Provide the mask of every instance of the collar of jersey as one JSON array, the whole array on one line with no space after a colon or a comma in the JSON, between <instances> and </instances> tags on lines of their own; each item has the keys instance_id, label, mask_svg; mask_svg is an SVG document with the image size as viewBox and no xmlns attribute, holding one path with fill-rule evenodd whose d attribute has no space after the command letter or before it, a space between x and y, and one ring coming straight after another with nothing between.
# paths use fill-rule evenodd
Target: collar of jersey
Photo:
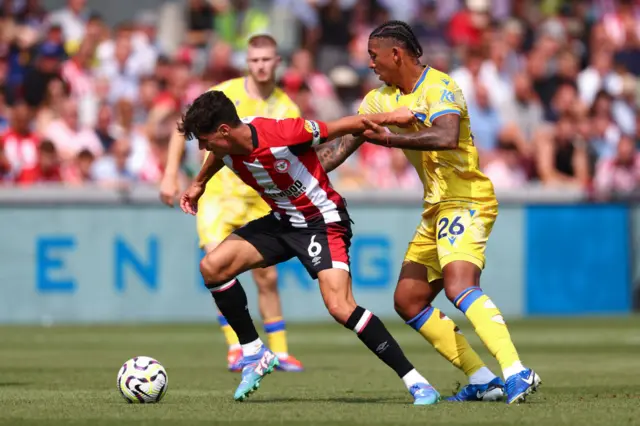
<instances>
[{"instance_id":1,"label":"collar of jersey","mask_svg":"<svg viewBox=\"0 0 640 426\"><path fill-rule=\"evenodd\" d=\"M415 93L424 81L429 70L430 70L430 66L425 66L423 71L419 79L415 84L411 92L409 93ZM398 87L396 85L396 90L401 93L399 95L403 95Z\"/></svg>"},{"instance_id":2,"label":"collar of jersey","mask_svg":"<svg viewBox=\"0 0 640 426\"><path fill-rule=\"evenodd\" d=\"M421 85L425 79L427 74L430 69L430 66L425 66L425 67L419 79L412 90L411 93L415 93L416 91Z\"/></svg>"}]
</instances>

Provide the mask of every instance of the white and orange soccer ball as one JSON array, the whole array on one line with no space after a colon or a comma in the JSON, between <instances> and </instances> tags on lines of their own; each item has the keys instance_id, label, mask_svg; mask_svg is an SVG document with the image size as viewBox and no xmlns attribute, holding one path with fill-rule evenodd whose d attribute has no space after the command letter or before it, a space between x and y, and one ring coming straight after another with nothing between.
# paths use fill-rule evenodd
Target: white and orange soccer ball
<instances>
[{"instance_id":1,"label":"white and orange soccer ball","mask_svg":"<svg viewBox=\"0 0 640 426\"><path fill-rule=\"evenodd\" d=\"M117 378L117 382L118 390L127 402L132 403L157 403L163 398L167 390L168 382L168 377L165 369L158 361L152 358L144 356L139 356L131 359L124 363L119 372Z\"/></svg>"}]
</instances>

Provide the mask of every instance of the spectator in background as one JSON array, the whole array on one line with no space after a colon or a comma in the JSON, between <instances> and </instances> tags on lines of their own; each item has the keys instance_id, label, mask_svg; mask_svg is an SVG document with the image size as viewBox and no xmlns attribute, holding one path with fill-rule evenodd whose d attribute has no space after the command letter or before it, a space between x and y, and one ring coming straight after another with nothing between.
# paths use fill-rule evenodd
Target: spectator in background
<instances>
[{"instance_id":1,"label":"spectator in background","mask_svg":"<svg viewBox=\"0 0 640 426\"><path fill-rule=\"evenodd\" d=\"M69 85L71 95L79 99L91 95L94 89L94 76L92 70L92 61L94 57L96 45L92 42L85 40L80 44L77 52L68 60L63 63L60 72L62 79Z\"/></svg>"},{"instance_id":2,"label":"spectator in background","mask_svg":"<svg viewBox=\"0 0 640 426\"><path fill-rule=\"evenodd\" d=\"M8 182L12 181L11 169L11 165L5 155L2 144L0 144L0 185L6 184Z\"/></svg>"},{"instance_id":3,"label":"spectator in background","mask_svg":"<svg viewBox=\"0 0 640 426\"><path fill-rule=\"evenodd\" d=\"M536 94L533 89L531 80L527 74L521 73L515 76L513 81L514 97L504 110L503 120L508 123L514 123L518 129L522 132L525 141L531 141L534 134L543 122L543 109Z\"/></svg>"},{"instance_id":4,"label":"spectator in background","mask_svg":"<svg viewBox=\"0 0 640 426\"><path fill-rule=\"evenodd\" d=\"M62 178L60 168L60 160L55 146L51 141L45 140L38 146L38 157L37 162L34 167L27 169L22 169L16 180L19 185L30 185L46 183L62 183Z\"/></svg>"},{"instance_id":5,"label":"spectator in background","mask_svg":"<svg viewBox=\"0 0 640 426\"><path fill-rule=\"evenodd\" d=\"M464 65L452 71L450 75L455 81L461 89L467 103L474 103L476 94L475 91L475 83L480 80L480 73L484 59L484 56L481 49L475 48L470 48L465 52L464 59Z\"/></svg>"},{"instance_id":6,"label":"spectator in background","mask_svg":"<svg viewBox=\"0 0 640 426\"><path fill-rule=\"evenodd\" d=\"M43 25L46 18L46 12L40 3L40 0L22 0L21 2L17 2L18 4L22 3L22 7L21 10L17 11L16 16L17 21L22 25L27 25L39 31L43 29Z\"/></svg>"},{"instance_id":7,"label":"spectator in background","mask_svg":"<svg viewBox=\"0 0 640 426\"><path fill-rule=\"evenodd\" d=\"M336 119L344 115L344 107L337 98L332 83L327 76L316 70L314 64L313 55L307 50L299 50L294 54L290 66L285 73L282 79L283 87L284 91L294 100L297 96L297 92L305 82L309 88L311 93L311 101L316 114L315 118L325 121Z\"/></svg>"},{"instance_id":8,"label":"spectator in background","mask_svg":"<svg viewBox=\"0 0 640 426\"><path fill-rule=\"evenodd\" d=\"M564 82L559 85L552 99L548 109L545 112L545 121L555 123L559 118L561 116L572 111L579 103L579 101L575 84L571 82Z\"/></svg>"},{"instance_id":9,"label":"spectator in background","mask_svg":"<svg viewBox=\"0 0 640 426\"><path fill-rule=\"evenodd\" d=\"M541 130L536 137L536 149L538 174L543 183L547 186L571 186L583 188L589 183L589 160L587 142L575 132L576 123L574 119L569 113L565 113L559 119L554 128Z\"/></svg>"},{"instance_id":10,"label":"spectator in background","mask_svg":"<svg viewBox=\"0 0 640 426\"><path fill-rule=\"evenodd\" d=\"M243 67L245 62L245 53L247 46L247 41L251 35L262 33L267 33L269 28L269 17L262 11L255 7L251 7L249 0L237 0L231 1L226 0L218 2L222 4L222 7L218 9L215 21L215 28L216 32L221 39L231 45L234 51L233 65L239 68Z\"/></svg>"},{"instance_id":11,"label":"spectator in background","mask_svg":"<svg viewBox=\"0 0 640 426\"><path fill-rule=\"evenodd\" d=\"M64 168L62 173L64 182L73 186L81 186L95 182L92 174L92 170L95 159L94 153L86 149L82 149L68 167Z\"/></svg>"},{"instance_id":12,"label":"spectator in background","mask_svg":"<svg viewBox=\"0 0 640 426\"><path fill-rule=\"evenodd\" d=\"M135 99L134 120L134 124L139 125L144 124L150 112L159 93L159 86L157 81L151 76L145 76L141 78L139 85L139 91L137 96Z\"/></svg>"},{"instance_id":13,"label":"spectator in background","mask_svg":"<svg viewBox=\"0 0 640 426\"><path fill-rule=\"evenodd\" d=\"M621 94L618 98L614 100L611 111L613 119L620 129L622 133L629 134L636 134L636 111L637 99L638 83L637 79L630 74L628 74L623 77L622 82Z\"/></svg>"},{"instance_id":14,"label":"spectator in background","mask_svg":"<svg viewBox=\"0 0 640 426\"><path fill-rule=\"evenodd\" d=\"M623 47L630 31L640 36L640 23L636 18L640 12L640 9L634 0L619 0L611 5L602 18L603 28L606 34L616 48Z\"/></svg>"},{"instance_id":15,"label":"spectator in background","mask_svg":"<svg viewBox=\"0 0 640 426\"><path fill-rule=\"evenodd\" d=\"M448 32L448 37L451 43L455 46L465 45L466 46L479 46L482 40L482 34L484 29L489 25L490 19L488 12L489 2L486 0L465 0L463 8L453 15L449 23Z\"/></svg>"},{"instance_id":16,"label":"spectator in background","mask_svg":"<svg viewBox=\"0 0 640 426\"><path fill-rule=\"evenodd\" d=\"M525 185L527 181L527 174L522 164L518 149L516 145L511 143L500 143L484 168L484 172L491 180L495 188L500 189L518 189Z\"/></svg>"},{"instance_id":17,"label":"spectator in background","mask_svg":"<svg viewBox=\"0 0 640 426\"><path fill-rule=\"evenodd\" d=\"M526 58L524 54L524 31L523 24L516 19L512 18L504 22L502 27L500 37L503 37L506 48L506 51L504 61L504 70L506 74L513 78L515 75L523 72L526 66Z\"/></svg>"},{"instance_id":18,"label":"spectator in background","mask_svg":"<svg viewBox=\"0 0 640 426\"><path fill-rule=\"evenodd\" d=\"M437 9L437 5L435 1L430 1L423 5L420 10L419 18L413 26L413 30L421 45L425 46L429 46L429 50L446 48L447 44L446 35L446 27L438 18Z\"/></svg>"},{"instance_id":19,"label":"spectator in background","mask_svg":"<svg viewBox=\"0 0 640 426\"><path fill-rule=\"evenodd\" d=\"M157 60L160 55L165 53L162 48L157 33L158 18L157 13L153 10L146 10L139 13L135 21L132 36L133 55L136 66L137 76L148 75L152 74Z\"/></svg>"},{"instance_id":20,"label":"spectator in background","mask_svg":"<svg viewBox=\"0 0 640 426\"><path fill-rule=\"evenodd\" d=\"M55 76L47 83L43 101L40 103L36 113L35 128L37 133L42 134L52 121L61 117L62 105L69 95L69 87L59 77Z\"/></svg>"},{"instance_id":21,"label":"spectator in background","mask_svg":"<svg viewBox=\"0 0 640 426\"><path fill-rule=\"evenodd\" d=\"M0 134L6 130L9 124L8 115L9 110L6 104L4 85L0 84ZM0 72L1 74L1 69Z\"/></svg>"},{"instance_id":22,"label":"spectator in background","mask_svg":"<svg viewBox=\"0 0 640 426\"><path fill-rule=\"evenodd\" d=\"M500 135L503 128L503 122L496 108L491 105L488 92L484 85L478 84L475 91L476 94L474 103L468 103L468 109L474 136L474 143L480 152L480 156L483 160L494 151L497 146Z\"/></svg>"},{"instance_id":23,"label":"spectator in background","mask_svg":"<svg viewBox=\"0 0 640 426\"><path fill-rule=\"evenodd\" d=\"M418 176L413 167L408 161L402 150L385 148L377 145L369 144L364 144L359 151L358 163L355 170L351 170L345 169L345 173L341 173L341 177L344 184L348 178L350 186L356 185L362 188L415 190L420 188L422 185ZM358 179L355 172L359 170L362 178Z\"/></svg>"},{"instance_id":24,"label":"spectator in background","mask_svg":"<svg viewBox=\"0 0 640 426\"><path fill-rule=\"evenodd\" d=\"M634 30L634 26L627 28L627 35L623 46L615 55L615 62L631 73L636 77L640 76L640 34Z\"/></svg>"},{"instance_id":25,"label":"spectator in background","mask_svg":"<svg viewBox=\"0 0 640 426\"><path fill-rule=\"evenodd\" d=\"M640 188L640 153L636 152L635 142L633 138L627 135L623 135L618 143L616 154L613 158L602 159L598 164L595 179L595 189L600 195L607 196L618 194L630 193Z\"/></svg>"},{"instance_id":26,"label":"spectator in background","mask_svg":"<svg viewBox=\"0 0 640 426\"><path fill-rule=\"evenodd\" d=\"M114 53L112 58L103 60L97 74L106 79L110 82L109 103L114 103L123 98L134 100L137 95L138 89L138 79L142 73L133 55L131 36L121 36L116 39L114 49Z\"/></svg>"},{"instance_id":27,"label":"spectator in background","mask_svg":"<svg viewBox=\"0 0 640 426\"><path fill-rule=\"evenodd\" d=\"M212 86L231 79L239 77L242 75L232 64L233 48L227 43L219 41L215 44L213 48L209 50L209 57L203 74L203 78L207 85Z\"/></svg>"},{"instance_id":28,"label":"spectator in background","mask_svg":"<svg viewBox=\"0 0 640 426\"><path fill-rule=\"evenodd\" d=\"M551 72L547 69L548 59L544 54L539 51L535 51L529 56L528 69L528 73L532 76L533 86L534 90L539 96L545 111L545 117L551 121L555 120L552 103L554 98L562 86L567 85L575 86L575 82L578 71L578 58L571 52L567 50L561 50L557 55L557 72Z\"/></svg>"},{"instance_id":29,"label":"spectator in background","mask_svg":"<svg viewBox=\"0 0 640 426\"><path fill-rule=\"evenodd\" d=\"M581 100L589 104L593 102L597 93L602 89L611 94L618 93L622 83L620 78L617 74L613 72L612 66L613 62L612 56L612 52L604 49L598 49L593 54L589 67L579 73L577 80L578 88Z\"/></svg>"},{"instance_id":30,"label":"spectator in background","mask_svg":"<svg viewBox=\"0 0 640 426\"><path fill-rule=\"evenodd\" d=\"M615 155L617 145L621 135L620 131L617 125L613 120L612 115L613 97L605 91L601 90L597 94L589 112L589 116L592 126L592 135L591 146L595 151L598 158L609 158Z\"/></svg>"},{"instance_id":31,"label":"spectator in background","mask_svg":"<svg viewBox=\"0 0 640 426\"><path fill-rule=\"evenodd\" d=\"M72 160L82 149L88 149L97 156L101 155L103 151L101 143L93 129L80 126L78 116L78 102L72 99L68 99L63 102L60 118L53 120L44 131L44 136L54 144L62 162L67 162Z\"/></svg>"},{"instance_id":32,"label":"spectator in background","mask_svg":"<svg viewBox=\"0 0 640 426\"><path fill-rule=\"evenodd\" d=\"M22 97L22 92L24 85L24 78L32 63L37 53L37 46L38 34L36 30L26 26L15 27L14 36L10 43L7 57L8 67L6 78L8 100L10 104Z\"/></svg>"},{"instance_id":33,"label":"spectator in background","mask_svg":"<svg viewBox=\"0 0 640 426\"><path fill-rule=\"evenodd\" d=\"M44 100L47 92L47 87L52 80L58 76L60 61L65 58L65 54L61 46L51 43L45 42L40 47L33 66L27 71L24 82L23 95L28 104L34 107L40 106Z\"/></svg>"},{"instance_id":34,"label":"spectator in background","mask_svg":"<svg viewBox=\"0 0 640 426\"><path fill-rule=\"evenodd\" d=\"M130 168L128 161L131 151L130 145L127 140L121 139L113 143L110 150L103 156L94 163L91 174L93 179L103 186L111 188L124 189L128 187L138 179L135 174Z\"/></svg>"},{"instance_id":35,"label":"spectator in background","mask_svg":"<svg viewBox=\"0 0 640 426\"><path fill-rule=\"evenodd\" d=\"M339 0L329 0L326 5L319 8L320 28L321 33L319 43L320 45L317 57L319 66L319 71L325 74L337 66L344 65L349 63L349 54L347 48L352 36L350 23L351 23L353 14L351 8L342 8Z\"/></svg>"},{"instance_id":36,"label":"spectator in background","mask_svg":"<svg viewBox=\"0 0 640 426\"><path fill-rule=\"evenodd\" d=\"M20 101L12 108L11 125L0 137L0 145L2 145L5 157L9 163L11 170L14 175L18 175L23 170L28 170L32 169L36 166L38 159L38 151L39 139L30 128L30 124L33 114L26 102Z\"/></svg>"},{"instance_id":37,"label":"spectator in background","mask_svg":"<svg viewBox=\"0 0 640 426\"><path fill-rule=\"evenodd\" d=\"M72 51L76 51L75 46L80 44L85 34L86 25L89 18L89 12L86 8L86 0L67 0L67 6L51 13L48 20L51 25L58 25L62 28L67 45L66 47Z\"/></svg>"},{"instance_id":38,"label":"spectator in background","mask_svg":"<svg viewBox=\"0 0 640 426\"><path fill-rule=\"evenodd\" d=\"M200 49L204 49L207 45L212 34L213 25L215 16L215 10L207 0L189 0L188 6L187 19L188 30L186 36L186 41L188 45Z\"/></svg>"},{"instance_id":39,"label":"spectator in background","mask_svg":"<svg viewBox=\"0 0 640 426\"><path fill-rule=\"evenodd\" d=\"M95 127L95 132L105 152L109 150L115 139L112 135L113 114L111 106L106 103L102 103L98 110L97 121Z\"/></svg>"}]
</instances>

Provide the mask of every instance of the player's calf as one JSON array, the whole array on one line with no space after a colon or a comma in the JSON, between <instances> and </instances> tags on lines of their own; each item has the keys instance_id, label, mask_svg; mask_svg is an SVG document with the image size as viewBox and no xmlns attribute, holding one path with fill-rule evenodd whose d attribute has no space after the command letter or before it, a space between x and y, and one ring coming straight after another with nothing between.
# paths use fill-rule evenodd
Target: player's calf
<instances>
[{"instance_id":1,"label":"player's calf","mask_svg":"<svg viewBox=\"0 0 640 426\"><path fill-rule=\"evenodd\" d=\"M506 385L507 403L511 404L521 401L539 385L539 378L532 370L528 369L522 364L504 319L499 309L478 285L480 276L480 268L472 263L464 261L454 261L443 268L446 295L452 302L469 320L473 325L476 332L485 345L501 366Z\"/></svg>"},{"instance_id":2,"label":"player's calf","mask_svg":"<svg viewBox=\"0 0 640 426\"><path fill-rule=\"evenodd\" d=\"M414 405L430 405L439 401L440 395L414 367L404 354L399 345L386 328L380 319L371 312L356 304L352 294L350 278L348 272L340 269L332 269L319 272L320 288L326 305L331 315L346 328L354 331L362 342L381 360L398 374L414 398Z\"/></svg>"}]
</instances>

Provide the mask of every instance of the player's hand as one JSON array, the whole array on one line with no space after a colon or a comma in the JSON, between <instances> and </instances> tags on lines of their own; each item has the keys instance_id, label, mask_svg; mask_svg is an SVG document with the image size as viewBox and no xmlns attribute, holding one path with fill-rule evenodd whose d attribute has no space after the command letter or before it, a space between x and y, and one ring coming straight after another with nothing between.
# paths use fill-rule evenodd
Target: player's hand
<instances>
[{"instance_id":1,"label":"player's hand","mask_svg":"<svg viewBox=\"0 0 640 426\"><path fill-rule=\"evenodd\" d=\"M417 118L409 108L405 107L401 107L389 113L389 125L395 125L399 127L406 127L410 126L416 122Z\"/></svg>"},{"instance_id":2,"label":"player's hand","mask_svg":"<svg viewBox=\"0 0 640 426\"><path fill-rule=\"evenodd\" d=\"M363 121L367 129L362 133L363 138L369 142L380 145L386 145L388 137L390 133L388 129L373 122L363 117Z\"/></svg>"},{"instance_id":3,"label":"player's hand","mask_svg":"<svg viewBox=\"0 0 640 426\"><path fill-rule=\"evenodd\" d=\"M161 181L160 186L160 198L163 203L173 208L175 201L179 194L179 190L177 178L168 175L164 175Z\"/></svg>"},{"instance_id":4,"label":"player's hand","mask_svg":"<svg viewBox=\"0 0 640 426\"><path fill-rule=\"evenodd\" d=\"M205 190L204 186L196 183L192 183L182 196L180 200L180 206L183 212L193 215L197 214L198 206L198 201L204 192Z\"/></svg>"}]
</instances>

